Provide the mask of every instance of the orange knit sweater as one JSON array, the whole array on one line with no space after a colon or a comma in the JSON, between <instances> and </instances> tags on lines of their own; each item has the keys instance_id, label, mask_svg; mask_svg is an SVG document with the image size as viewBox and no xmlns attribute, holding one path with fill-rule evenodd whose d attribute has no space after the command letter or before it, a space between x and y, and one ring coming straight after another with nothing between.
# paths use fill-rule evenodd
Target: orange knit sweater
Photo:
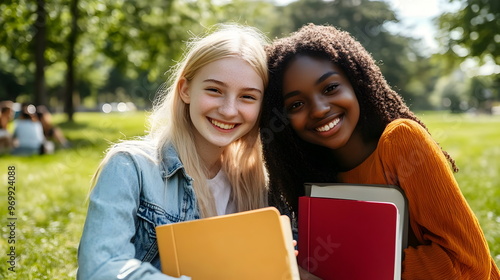
<instances>
[{"instance_id":1,"label":"orange knit sweater","mask_svg":"<svg viewBox=\"0 0 500 280\"><path fill-rule=\"evenodd\" d=\"M409 246L405 251L402 279L471 279L475 280L500 279L500 273L489 252L488 246L478 222L462 194L445 157L440 148L427 132L417 122L406 119L398 119L388 125L380 138L377 148L362 164L351 170L339 174L342 182L348 183L397 185L403 189L408 199L410 228Z\"/></svg>"}]
</instances>

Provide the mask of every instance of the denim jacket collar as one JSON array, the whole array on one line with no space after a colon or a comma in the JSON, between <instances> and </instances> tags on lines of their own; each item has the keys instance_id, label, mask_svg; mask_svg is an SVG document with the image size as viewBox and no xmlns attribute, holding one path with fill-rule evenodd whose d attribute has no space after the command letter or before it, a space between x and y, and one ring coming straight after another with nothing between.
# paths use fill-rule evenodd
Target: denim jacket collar
<instances>
[{"instance_id":1,"label":"denim jacket collar","mask_svg":"<svg viewBox=\"0 0 500 280\"><path fill-rule=\"evenodd\" d=\"M185 178L190 182L194 181L187 173L183 165L175 148L172 144L166 144L162 149L162 163L163 173L162 175L165 181L178 171L182 171Z\"/></svg>"}]
</instances>

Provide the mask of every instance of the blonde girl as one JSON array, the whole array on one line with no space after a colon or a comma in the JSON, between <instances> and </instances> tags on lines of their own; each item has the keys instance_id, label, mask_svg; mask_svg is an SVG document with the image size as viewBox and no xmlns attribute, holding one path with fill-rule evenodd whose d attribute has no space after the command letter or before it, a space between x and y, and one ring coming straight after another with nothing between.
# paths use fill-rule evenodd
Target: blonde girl
<instances>
[{"instance_id":1,"label":"blonde girl","mask_svg":"<svg viewBox=\"0 0 500 280\"><path fill-rule=\"evenodd\" d=\"M267 204L266 175L262 159L258 125L265 86L268 80L265 50L266 37L256 29L237 25L220 25L217 30L202 38L196 38L189 42L187 51L181 62L173 69L169 86L161 90L149 119L150 129L148 135L138 140L125 141L114 146L110 149L96 172L88 212L78 253L79 269L76 279L175 279L161 273L155 229L158 225L178 222L260 208ZM190 279L188 274L180 279Z\"/></svg>"}]
</instances>

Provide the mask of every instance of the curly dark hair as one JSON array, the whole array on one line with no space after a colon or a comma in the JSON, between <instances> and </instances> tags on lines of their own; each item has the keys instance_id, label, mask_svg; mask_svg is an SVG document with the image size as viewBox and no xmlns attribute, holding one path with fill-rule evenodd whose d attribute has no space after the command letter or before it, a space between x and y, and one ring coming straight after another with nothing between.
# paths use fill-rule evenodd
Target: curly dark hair
<instances>
[{"instance_id":1,"label":"curly dark hair","mask_svg":"<svg viewBox=\"0 0 500 280\"><path fill-rule=\"evenodd\" d=\"M332 26L307 24L287 37L275 40L272 45L267 47L269 74L269 83L264 96L262 117L260 123L265 163L270 177L270 203L274 205L285 202L292 212L296 210L298 197L304 194L303 183L308 182L337 182L338 167L325 148L308 143L299 138L289 124L284 106L283 91L283 79L286 68L297 55L304 55L328 60L341 68L349 80L355 92L360 108L360 117L358 126L363 132L363 138L368 141L379 139L387 124L396 119L403 118L414 120L427 130L425 125L408 107L400 95L391 89L371 55L364 47L347 32L339 30ZM442 151L451 164L455 172L459 171L454 161L447 152Z\"/></svg>"}]
</instances>

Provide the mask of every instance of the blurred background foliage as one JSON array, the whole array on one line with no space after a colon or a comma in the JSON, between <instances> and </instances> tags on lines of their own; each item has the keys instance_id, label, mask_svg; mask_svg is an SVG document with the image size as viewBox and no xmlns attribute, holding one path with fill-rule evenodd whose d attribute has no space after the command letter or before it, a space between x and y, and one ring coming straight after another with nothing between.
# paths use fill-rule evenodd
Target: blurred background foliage
<instances>
[{"instance_id":1,"label":"blurred background foliage","mask_svg":"<svg viewBox=\"0 0 500 280\"><path fill-rule=\"evenodd\" d=\"M413 110L447 109L456 112L469 111L491 113L500 100L499 86L500 38L500 1L468 0L445 0L456 4L458 10L437 16L434 23L438 31L439 52L427 53L419 39L393 31L388 27L399 24L400 19L388 2L365 0L305 0L278 2L271 1L177 0L35 0L3 0L0 6L0 100L26 101L47 105L55 112L65 111L70 121L74 111L98 110L100 105L107 102L134 102L138 108L148 108L160 84L166 81L169 69L181 56L185 42L193 34L201 34L211 25L221 22L236 22L255 26L272 38L285 36L307 23L330 24L350 32L372 53L390 84L402 95Z\"/></svg>"},{"instance_id":2,"label":"blurred background foliage","mask_svg":"<svg viewBox=\"0 0 500 280\"><path fill-rule=\"evenodd\" d=\"M19 173L18 209L19 227L17 238L22 241L18 247L19 269L14 279L74 279L76 270L76 253L86 212L86 200L90 178L110 143L129 137L143 135L146 112L129 112L125 114L85 113L72 115L76 111L100 111L103 103L133 102L139 109L148 109L159 86L167 80L169 68L180 59L186 42L193 34L203 34L207 28L218 22L236 22L254 26L265 32L270 39L285 36L307 23L330 24L350 32L371 52L389 82L425 122L443 147L455 158L462 169L456 176L463 192L481 223L496 263L500 265L500 192L498 175L500 148L498 144L500 116L486 116L496 112L500 115L500 0L434 0L452 5L457 8L438 16L433 20L438 48L430 50L423 41L401 27L404 20L390 3L413 0L251 0L14 0L0 0L0 99L48 105L55 114L55 123L61 127L74 146L70 149L59 150L53 155L24 158L6 156L0 160L0 164L15 166ZM446 110L453 113L470 112L482 115L477 117L464 114L434 113L429 110ZM0 279L10 276L3 264L0 268ZM0 217L7 217L7 208L0 208ZM0 249L7 245L6 238L0 238ZM0 256L0 262L5 263L7 254ZM2 237L8 236L6 230L0 230ZM37 186L35 196L30 186Z\"/></svg>"}]
</instances>

